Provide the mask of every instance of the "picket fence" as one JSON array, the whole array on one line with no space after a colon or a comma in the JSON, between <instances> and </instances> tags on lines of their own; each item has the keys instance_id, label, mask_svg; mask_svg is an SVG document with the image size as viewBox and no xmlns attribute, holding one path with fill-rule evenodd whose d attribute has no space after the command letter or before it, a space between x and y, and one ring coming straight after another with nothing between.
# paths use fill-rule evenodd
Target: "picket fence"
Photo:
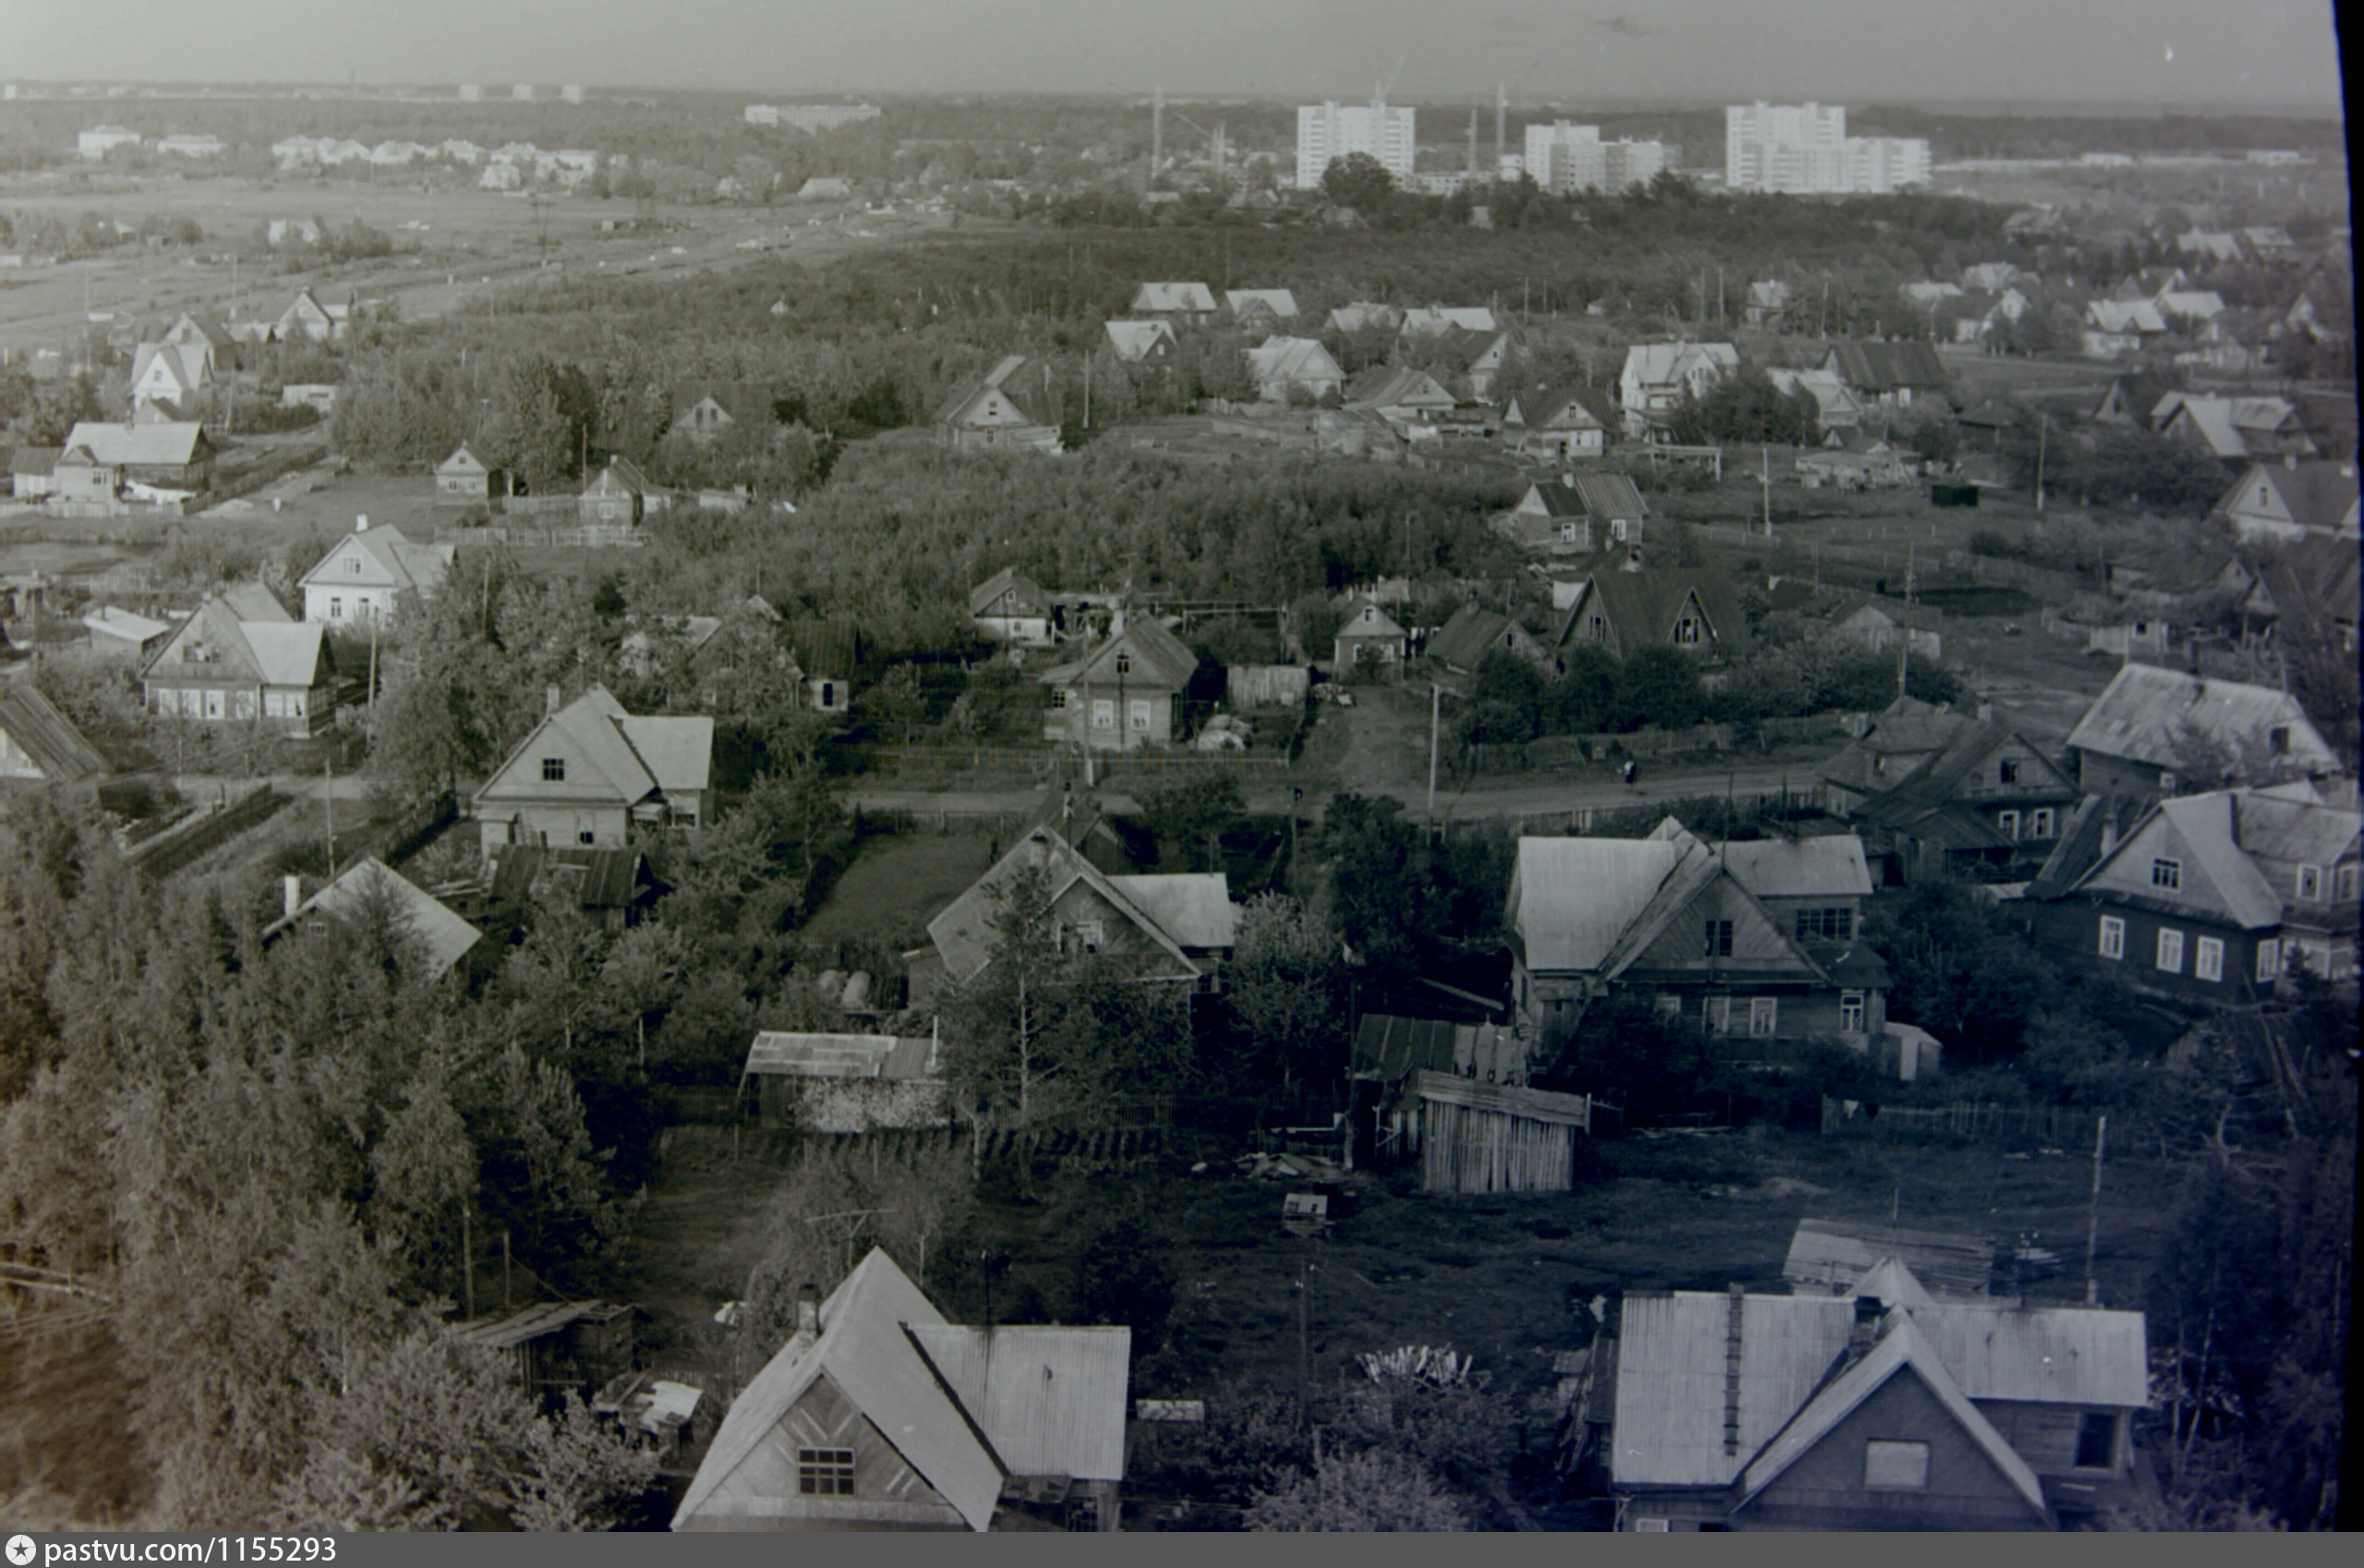
<instances>
[{"instance_id":1,"label":"picket fence","mask_svg":"<svg viewBox=\"0 0 2364 1568\"><path fill-rule=\"evenodd\" d=\"M2139 1122L2126 1113L2063 1106L2008 1106L1991 1103L1960 1102L1936 1107L1877 1106L1825 1097L1822 1103L1822 1130L1826 1133L1873 1140L1913 1141L1949 1140L2032 1143L2065 1151L2092 1150L2098 1116L2110 1116L2109 1140L2115 1144L2140 1137Z\"/></svg>"}]
</instances>

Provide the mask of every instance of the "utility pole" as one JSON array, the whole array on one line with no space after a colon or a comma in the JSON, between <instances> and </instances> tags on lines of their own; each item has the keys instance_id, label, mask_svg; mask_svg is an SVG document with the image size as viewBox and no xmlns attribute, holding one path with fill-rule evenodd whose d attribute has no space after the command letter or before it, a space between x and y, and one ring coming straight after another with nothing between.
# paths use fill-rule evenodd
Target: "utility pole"
<instances>
[{"instance_id":1,"label":"utility pole","mask_svg":"<svg viewBox=\"0 0 2364 1568\"><path fill-rule=\"evenodd\" d=\"M467 1318L474 1319L476 1315L473 1282L473 1260L469 1206L464 1201L462 1215L464 1289L464 1311Z\"/></svg>"},{"instance_id":2,"label":"utility pole","mask_svg":"<svg viewBox=\"0 0 2364 1568\"><path fill-rule=\"evenodd\" d=\"M1300 1377L1297 1400L1297 1423L1301 1429L1304 1425L1306 1405L1309 1387L1309 1307L1310 1261L1301 1261L1299 1279L1297 1283L1297 1320Z\"/></svg>"},{"instance_id":3,"label":"utility pole","mask_svg":"<svg viewBox=\"0 0 2364 1568\"><path fill-rule=\"evenodd\" d=\"M2040 410L2039 415L2039 458L2035 491L2035 509L2040 518L2045 506L2044 472L2046 451L2046 439L2048 435L2048 420Z\"/></svg>"},{"instance_id":4,"label":"utility pole","mask_svg":"<svg viewBox=\"0 0 2364 1568\"><path fill-rule=\"evenodd\" d=\"M1163 130L1163 103L1162 82L1153 90L1152 129L1152 151L1149 179L1150 187L1154 188L1162 160Z\"/></svg>"},{"instance_id":5,"label":"utility pole","mask_svg":"<svg viewBox=\"0 0 2364 1568\"><path fill-rule=\"evenodd\" d=\"M1495 177L1499 180L1503 161L1506 154L1506 89L1502 83L1498 82L1495 125L1495 147L1496 162Z\"/></svg>"},{"instance_id":6,"label":"utility pole","mask_svg":"<svg viewBox=\"0 0 2364 1568\"><path fill-rule=\"evenodd\" d=\"M1761 482L1763 495L1765 537L1769 540L1774 536L1770 506L1769 485L1769 441L1761 446L1761 459L1762 463Z\"/></svg>"},{"instance_id":7,"label":"utility pole","mask_svg":"<svg viewBox=\"0 0 2364 1568\"><path fill-rule=\"evenodd\" d=\"M1434 830L1434 807L1437 778L1439 729L1441 686L1431 681L1431 718L1427 806L1427 831L1432 838Z\"/></svg>"},{"instance_id":8,"label":"utility pole","mask_svg":"<svg viewBox=\"0 0 2364 1568\"><path fill-rule=\"evenodd\" d=\"M325 875L332 881L336 874L336 860L333 822L333 783L332 762L324 760L324 803L328 868Z\"/></svg>"},{"instance_id":9,"label":"utility pole","mask_svg":"<svg viewBox=\"0 0 2364 1568\"><path fill-rule=\"evenodd\" d=\"M2098 1285L2095 1271L2098 1223L2098 1207L2102 1186L2108 1117L2105 1112L2097 1117L2091 1199L2090 1202L2086 1264L2086 1306L2099 1306Z\"/></svg>"}]
</instances>

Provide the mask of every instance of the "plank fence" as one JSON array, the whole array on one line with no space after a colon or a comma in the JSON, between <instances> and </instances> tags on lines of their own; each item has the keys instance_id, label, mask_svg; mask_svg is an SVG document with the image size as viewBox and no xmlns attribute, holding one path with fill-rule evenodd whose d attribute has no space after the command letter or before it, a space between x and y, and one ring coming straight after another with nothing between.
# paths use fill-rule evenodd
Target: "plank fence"
<instances>
[{"instance_id":1,"label":"plank fence","mask_svg":"<svg viewBox=\"0 0 2364 1568\"><path fill-rule=\"evenodd\" d=\"M2098 1116L2108 1115L2112 1143L2135 1140L2143 1131L2137 1119L2123 1112L2105 1112L2085 1107L2008 1106L1989 1103L1959 1103L1936 1107L1876 1106L1825 1097L1822 1109L1822 1131L1828 1134L1876 1140L1916 1141L1947 1140L2025 1143L2073 1152L2092 1149Z\"/></svg>"},{"instance_id":2,"label":"plank fence","mask_svg":"<svg viewBox=\"0 0 2364 1568\"><path fill-rule=\"evenodd\" d=\"M490 523L474 525L437 527L436 542L456 544L499 544L520 547L550 547L637 549L646 545L646 537L638 528L626 525L582 525L539 527L502 523Z\"/></svg>"},{"instance_id":3,"label":"plank fence","mask_svg":"<svg viewBox=\"0 0 2364 1568\"><path fill-rule=\"evenodd\" d=\"M1780 743L1851 734L1862 725L1857 717L1837 712L1809 716L1707 724L1677 730L1645 729L1627 733L1552 736L1524 742L1470 744L1465 752L1473 772L1483 775L1542 771L1622 757L1654 758L1697 752L1725 752L1752 743L1763 751Z\"/></svg>"},{"instance_id":4,"label":"plank fence","mask_svg":"<svg viewBox=\"0 0 2364 1568\"><path fill-rule=\"evenodd\" d=\"M215 848L264 821L292 802L294 798L266 785L239 798L193 814L162 833L127 850L127 856L150 881L160 881L174 874Z\"/></svg>"}]
</instances>

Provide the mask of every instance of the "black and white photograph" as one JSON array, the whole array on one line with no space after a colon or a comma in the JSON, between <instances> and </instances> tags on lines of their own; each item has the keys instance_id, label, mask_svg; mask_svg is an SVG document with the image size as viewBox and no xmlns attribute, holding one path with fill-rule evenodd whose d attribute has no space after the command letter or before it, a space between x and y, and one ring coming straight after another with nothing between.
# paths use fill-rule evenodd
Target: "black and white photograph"
<instances>
[{"instance_id":1,"label":"black and white photograph","mask_svg":"<svg viewBox=\"0 0 2364 1568\"><path fill-rule=\"evenodd\" d=\"M2311 1532L2364 1529L2353 1452L2359 1049L2358 401L2343 14L2322 0L0 0L0 1533L12 1568L182 1541L183 1562L369 1562L368 1536L435 1532Z\"/></svg>"}]
</instances>

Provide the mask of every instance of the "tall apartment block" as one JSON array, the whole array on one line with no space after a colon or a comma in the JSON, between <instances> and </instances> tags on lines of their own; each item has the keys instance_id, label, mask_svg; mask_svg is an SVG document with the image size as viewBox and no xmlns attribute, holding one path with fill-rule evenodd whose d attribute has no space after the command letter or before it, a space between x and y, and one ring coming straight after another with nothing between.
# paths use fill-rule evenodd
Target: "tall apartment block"
<instances>
[{"instance_id":1,"label":"tall apartment block","mask_svg":"<svg viewBox=\"0 0 2364 1568\"><path fill-rule=\"evenodd\" d=\"M1298 188L1318 188L1324 170L1335 160L1358 151L1375 158L1399 183L1408 181L1414 168L1416 142L1415 110L1410 107L1392 107L1381 101L1367 106L1333 103L1299 106L1296 182Z\"/></svg>"}]
</instances>

